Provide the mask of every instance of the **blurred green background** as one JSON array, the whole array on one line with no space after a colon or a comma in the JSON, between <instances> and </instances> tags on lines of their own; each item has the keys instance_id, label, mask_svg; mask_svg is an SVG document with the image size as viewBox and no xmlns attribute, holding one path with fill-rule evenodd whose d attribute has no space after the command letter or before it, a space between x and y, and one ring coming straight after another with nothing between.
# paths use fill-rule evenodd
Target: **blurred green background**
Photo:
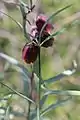
<instances>
[{"instance_id":1,"label":"blurred green background","mask_svg":"<svg viewBox=\"0 0 80 120\"><path fill-rule=\"evenodd\" d=\"M76 73L74 75L65 78L60 81L50 85L47 87L54 89L67 90L65 89L72 90L80 90L80 40L80 0L43 0L41 1L40 10L44 13L48 16L49 16L54 12L61 8L65 7L66 5L73 4L72 7L69 8L59 14L54 18L50 21L54 24L54 28L53 32L60 29L65 23L66 27L66 30L60 34L56 36L55 35L55 39L53 47L48 49L44 48L41 49L41 67L42 77L43 79L47 79L54 76L71 67L72 66L72 62L74 59L76 60L78 65L78 69ZM23 32L10 18L5 15L1 13L0 14L0 52L2 52L12 57L13 57L19 61L25 66L30 69L30 66L25 63L22 59L22 49L25 44L29 40L25 40ZM49 119L52 120L80 120L80 97L74 96L73 96L71 100L68 103L61 107L59 107L48 113L47 116L45 114L45 120ZM23 91L23 85L20 74L16 72L12 68L13 66L8 64L6 61L1 58L0 59L0 72L3 72L5 68L6 70L8 67L8 71L9 72L5 73L4 80L4 82L16 89L20 91ZM18 0L0 0L0 11L2 11L11 16L17 21L21 22L22 24L22 18L21 13L19 9L19 7L17 7L16 3L18 3ZM12 100L13 101L10 101L12 108L13 106L14 111L18 111L22 112L26 111L27 103L21 98L17 96L14 96ZM56 96L49 96L51 97L47 100L46 105L50 104L53 100L55 104L56 99L61 99L62 96L58 96L54 95ZM8 94L9 91L2 86L1 85L0 92L0 96L4 96L4 95ZM15 120L21 119L25 120L25 117L16 116L11 114L10 119ZM7 103L3 104L5 102L1 101L0 106L0 107L4 107L7 106ZM27 0L23 0L26 2L27 4Z\"/></svg>"}]
</instances>

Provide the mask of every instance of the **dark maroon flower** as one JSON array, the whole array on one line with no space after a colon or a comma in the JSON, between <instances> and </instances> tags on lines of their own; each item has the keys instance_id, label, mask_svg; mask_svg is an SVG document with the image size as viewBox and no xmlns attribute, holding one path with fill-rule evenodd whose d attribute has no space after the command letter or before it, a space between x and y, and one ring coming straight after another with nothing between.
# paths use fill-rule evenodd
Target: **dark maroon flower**
<instances>
[{"instance_id":1,"label":"dark maroon flower","mask_svg":"<svg viewBox=\"0 0 80 120\"><path fill-rule=\"evenodd\" d=\"M36 25L34 25L31 27L31 34L33 36L33 39L32 39L34 42L36 42L36 40L37 40L37 43L39 41L39 35L40 35L40 32L43 26L43 27L47 20L47 18L45 15L41 14L37 17L37 20L36 20ZM50 36L50 34L53 28L53 25L48 22L43 30L41 35L41 40L40 43L41 43ZM54 38L51 38L49 40L46 41L42 44L42 47L51 47L53 45ZM35 39L37 39L35 40Z\"/></svg>"},{"instance_id":2,"label":"dark maroon flower","mask_svg":"<svg viewBox=\"0 0 80 120\"><path fill-rule=\"evenodd\" d=\"M49 40L45 41L42 45L42 46L48 48L46 47L51 47L53 45L54 39L55 38L50 38ZM45 33L42 33L41 39L41 43L51 35L47 32L43 32Z\"/></svg>"},{"instance_id":3,"label":"dark maroon flower","mask_svg":"<svg viewBox=\"0 0 80 120\"><path fill-rule=\"evenodd\" d=\"M30 44L26 44L23 49L22 52L22 57L25 62L29 64L35 62L35 61L37 58L38 53L39 49L39 47L33 43L28 43Z\"/></svg>"},{"instance_id":4,"label":"dark maroon flower","mask_svg":"<svg viewBox=\"0 0 80 120\"><path fill-rule=\"evenodd\" d=\"M40 34L40 32L43 26L46 22L47 21L47 17L44 15L42 14L38 16L36 22L37 30ZM53 28L53 25L49 23L47 23L44 29L44 31L48 32L49 34Z\"/></svg>"}]
</instances>

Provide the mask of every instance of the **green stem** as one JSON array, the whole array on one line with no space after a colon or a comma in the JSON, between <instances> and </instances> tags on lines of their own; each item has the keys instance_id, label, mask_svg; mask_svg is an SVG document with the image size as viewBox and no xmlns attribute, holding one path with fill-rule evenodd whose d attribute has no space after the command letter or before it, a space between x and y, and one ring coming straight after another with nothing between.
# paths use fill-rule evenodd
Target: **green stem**
<instances>
[{"instance_id":1,"label":"green stem","mask_svg":"<svg viewBox=\"0 0 80 120\"><path fill-rule=\"evenodd\" d=\"M41 66L40 53L40 48L39 51L39 101L40 99L41 87Z\"/></svg>"},{"instance_id":2,"label":"green stem","mask_svg":"<svg viewBox=\"0 0 80 120\"><path fill-rule=\"evenodd\" d=\"M39 81L38 88L39 96L37 109L37 119L40 120L40 101L41 89L41 66L40 53L40 47L39 49L39 53L38 57L39 61Z\"/></svg>"},{"instance_id":3,"label":"green stem","mask_svg":"<svg viewBox=\"0 0 80 120\"><path fill-rule=\"evenodd\" d=\"M34 83L33 78L34 80L34 73L33 68L33 64L31 64L32 71L31 80L31 90L29 98L32 99L32 94ZM28 109L27 120L31 119L30 118L30 113L31 103L32 102L28 101Z\"/></svg>"}]
</instances>

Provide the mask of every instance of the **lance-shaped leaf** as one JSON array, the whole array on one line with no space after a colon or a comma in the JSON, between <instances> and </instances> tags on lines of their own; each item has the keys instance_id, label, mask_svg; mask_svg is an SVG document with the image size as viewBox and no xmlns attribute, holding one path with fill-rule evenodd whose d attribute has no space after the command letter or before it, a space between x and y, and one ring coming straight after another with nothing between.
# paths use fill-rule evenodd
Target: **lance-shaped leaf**
<instances>
[{"instance_id":1,"label":"lance-shaped leaf","mask_svg":"<svg viewBox=\"0 0 80 120\"><path fill-rule=\"evenodd\" d=\"M46 100L49 95L55 95L53 94L58 95L60 95L71 96L69 95L74 96L80 96L80 91L72 90L64 90L66 91L60 90L51 90L45 89L45 92L40 101L40 106L41 108L44 104Z\"/></svg>"},{"instance_id":2,"label":"lance-shaped leaf","mask_svg":"<svg viewBox=\"0 0 80 120\"><path fill-rule=\"evenodd\" d=\"M47 83L48 84L59 80L63 78L64 77L69 76L75 73L76 72L77 64L75 60L73 62L73 68L71 68L67 70L66 70L59 74L49 79L43 81L43 83Z\"/></svg>"},{"instance_id":3,"label":"lance-shaped leaf","mask_svg":"<svg viewBox=\"0 0 80 120\"><path fill-rule=\"evenodd\" d=\"M54 104L52 104L50 105L41 112L41 116L45 115L46 113L60 106L64 105L67 101L71 99L71 97L70 95L67 99L58 101Z\"/></svg>"},{"instance_id":4,"label":"lance-shaped leaf","mask_svg":"<svg viewBox=\"0 0 80 120\"><path fill-rule=\"evenodd\" d=\"M17 91L6 84L4 84L4 83L0 81L1 86L2 85L11 91L15 93L19 96L29 101L30 101L30 102L35 104L35 102L28 97L24 95L18 91Z\"/></svg>"},{"instance_id":5,"label":"lance-shaped leaf","mask_svg":"<svg viewBox=\"0 0 80 120\"><path fill-rule=\"evenodd\" d=\"M47 20L43 26L40 32L39 39L40 42L41 40L41 36L43 31L49 20L50 20L61 12L72 6L72 5L72 4L65 7L60 9L51 15Z\"/></svg>"},{"instance_id":6,"label":"lance-shaped leaf","mask_svg":"<svg viewBox=\"0 0 80 120\"><path fill-rule=\"evenodd\" d=\"M44 95L40 101L40 110L42 108L44 104L47 99L47 96L49 95Z\"/></svg>"},{"instance_id":7,"label":"lance-shaped leaf","mask_svg":"<svg viewBox=\"0 0 80 120\"><path fill-rule=\"evenodd\" d=\"M44 93L43 97L43 99L45 95L46 96L53 94L52 95L54 94L59 95L67 95L76 96L80 96L80 91L74 90L64 90L66 91L60 90L46 90L48 91Z\"/></svg>"},{"instance_id":8,"label":"lance-shaped leaf","mask_svg":"<svg viewBox=\"0 0 80 120\"><path fill-rule=\"evenodd\" d=\"M14 22L18 25L21 30L23 29L23 27L20 23L20 22L17 21L12 17L6 13L5 13L2 11L0 11L2 13L7 16Z\"/></svg>"},{"instance_id":9,"label":"lance-shaped leaf","mask_svg":"<svg viewBox=\"0 0 80 120\"><path fill-rule=\"evenodd\" d=\"M60 34L66 30L66 27L62 27L61 29L52 34L48 37L42 42L41 42L40 46L42 46L45 42L49 40L55 36Z\"/></svg>"},{"instance_id":10,"label":"lance-shaped leaf","mask_svg":"<svg viewBox=\"0 0 80 120\"><path fill-rule=\"evenodd\" d=\"M61 30L58 30L54 33L53 33L43 41L40 45L42 46L43 44L44 43L49 40L55 36L60 34L64 32L67 28L67 25L72 23L74 21L80 16L78 14L80 13L76 13L75 15L67 17L64 21L60 29Z\"/></svg>"}]
</instances>

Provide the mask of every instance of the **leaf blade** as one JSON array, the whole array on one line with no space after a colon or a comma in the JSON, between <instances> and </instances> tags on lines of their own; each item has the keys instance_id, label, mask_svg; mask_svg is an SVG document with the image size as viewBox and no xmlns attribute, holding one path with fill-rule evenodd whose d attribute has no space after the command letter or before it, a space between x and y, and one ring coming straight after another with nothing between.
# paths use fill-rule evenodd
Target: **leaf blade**
<instances>
[{"instance_id":1,"label":"leaf blade","mask_svg":"<svg viewBox=\"0 0 80 120\"><path fill-rule=\"evenodd\" d=\"M41 109L45 102L47 98L47 95L44 95L40 101L40 109Z\"/></svg>"},{"instance_id":2,"label":"leaf blade","mask_svg":"<svg viewBox=\"0 0 80 120\"><path fill-rule=\"evenodd\" d=\"M73 64L73 68L66 70L59 74L49 79L43 81L43 83L45 83L50 84L50 83L58 81L64 77L69 76L75 73L77 68L77 63L75 67L75 63L77 62L73 61L74 63Z\"/></svg>"},{"instance_id":3,"label":"leaf blade","mask_svg":"<svg viewBox=\"0 0 80 120\"><path fill-rule=\"evenodd\" d=\"M72 98L70 97L67 98L67 99L59 101L54 104L52 104L50 105L41 112L41 116L42 116L53 109L60 106L64 104L69 100Z\"/></svg>"},{"instance_id":4,"label":"leaf blade","mask_svg":"<svg viewBox=\"0 0 80 120\"><path fill-rule=\"evenodd\" d=\"M23 94L19 92L12 88L0 81L0 85L1 84L4 86L8 89L15 93L21 97L29 101L30 101L30 102L35 104L35 102L28 97L23 95Z\"/></svg>"},{"instance_id":5,"label":"leaf blade","mask_svg":"<svg viewBox=\"0 0 80 120\"><path fill-rule=\"evenodd\" d=\"M49 90L45 92L43 97L46 96L53 94L60 95L67 95L76 96L80 96L80 91L74 90L64 90L66 91L60 90Z\"/></svg>"},{"instance_id":6,"label":"leaf blade","mask_svg":"<svg viewBox=\"0 0 80 120\"><path fill-rule=\"evenodd\" d=\"M9 63L14 65L18 67L19 69L16 70L21 73L26 77L29 77L29 79L31 75L27 68L25 67L21 64L15 59L3 53L0 53L0 57L4 59L9 62Z\"/></svg>"}]
</instances>

